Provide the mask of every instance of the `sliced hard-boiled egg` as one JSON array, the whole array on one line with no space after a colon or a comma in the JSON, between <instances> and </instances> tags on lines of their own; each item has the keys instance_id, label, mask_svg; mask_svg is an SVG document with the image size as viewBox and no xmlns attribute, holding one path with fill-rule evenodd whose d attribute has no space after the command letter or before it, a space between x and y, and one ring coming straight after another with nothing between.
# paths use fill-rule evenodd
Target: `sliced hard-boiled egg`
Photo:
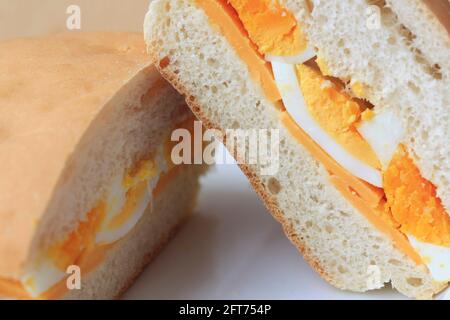
<instances>
[{"instance_id":1,"label":"sliced hard-boiled egg","mask_svg":"<svg viewBox=\"0 0 450 320\"><path fill-rule=\"evenodd\" d=\"M126 201L126 192L125 188L123 184L123 175L117 175L113 180L112 184L109 190L106 201L106 215L104 220L110 220L121 212L123 208Z\"/></svg>"},{"instance_id":2,"label":"sliced hard-boiled egg","mask_svg":"<svg viewBox=\"0 0 450 320\"><path fill-rule=\"evenodd\" d=\"M316 56L316 52L314 48L312 46L308 46L304 51L296 55L290 56L279 56L270 54L266 54L264 59L270 62L275 62L273 61L281 62L289 64L301 64L315 57Z\"/></svg>"},{"instance_id":3,"label":"sliced hard-boiled egg","mask_svg":"<svg viewBox=\"0 0 450 320\"><path fill-rule=\"evenodd\" d=\"M21 280L23 286L32 298L36 298L46 292L57 283L64 279L67 275L65 272L56 267L54 263L50 260L46 260L39 264L34 267L32 271L23 276Z\"/></svg>"},{"instance_id":4,"label":"sliced hard-boiled egg","mask_svg":"<svg viewBox=\"0 0 450 320\"><path fill-rule=\"evenodd\" d=\"M138 222L151 202L152 198L152 191L155 186L161 174L154 158L150 160L141 161L133 174L126 174L125 177L121 176L115 178L107 198L106 207L106 213L96 237L96 243L100 245L113 243L119 240L131 231ZM161 149L159 153L163 153Z\"/></svg>"},{"instance_id":5,"label":"sliced hard-boiled egg","mask_svg":"<svg viewBox=\"0 0 450 320\"><path fill-rule=\"evenodd\" d=\"M131 231L141 218L151 201L151 192L146 182L142 182L139 187L128 191L123 189L122 192L123 196L122 209L119 213L114 214L113 210L107 210L106 217L102 224L101 228L96 237L96 243L102 245L112 243L122 238Z\"/></svg>"},{"instance_id":6,"label":"sliced hard-boiled egg","mask_svg":"<svg viewBox=\"0 0 450 320\"><path fill-rule=\"evenodd\" d=\"M80 222L79 227L62 243L51 249L50 253L41 255L27 273L22 277L21 282L24 288L33 298L37 298L67 277L65 268L69 265L76 262L85 248L111 244L119 240L129 233L137 224L152 201L152 192L155 188L162 173L168 168L164 154L164 148L161 147L157 152L154 159L143 161L139 164L132 174L119 175L114 179L105 199L100 201L100 205L89 213L86 221Z\"/></svg>"},{"instance_id":7,"label":"sliced hard-boiled egg","mask_svg":"<svg viewBox=\"0 0 450 320\"><path fill-rule=\"evenodd\" d=\"M296 19L292 13L288 10L277 0L261 0L257 1L251 0L228 0L227 3L231 5L237 13L249 37L256 46L258 50L261 54L270 54L280 56L284 56L295 55L306 48L306 38L299 26Z\"/></svg>"},{"instance_id":8,"label":"sliced hard-boiled egg","mask_svg":"<svg viewBox=\"0 0 450 320\"><path fill-rule=\"evenodd\" d=\"M377 155L384 169L387 168L392 158L404 136L404 129L401 121L393 110L384 110L367 120L363 121L358 128L358 130L361 134L371 146L374 151Z\"/></svg>"},{"instance_id":9,"label":"sliced hard-boiled egg","mask_svg":"<svg viewBox=\"0 0 450 320\"><path fill-rule=\"evenodd\" d=\"M412 235L408 235L408 238L411 244L422 258L424 262L427 266L434 280L444 282L450 282L450 247L440 246L420 241Z\"/></svg>"},{"instance_id":10,"label":"sliced hard-boiled egg","mask_svg":"<svg viewBox=\"0 0 450 320\"><path fill-rule=\"evenodd\" d=\"M286 110L300 127L324 150L343 167L355 176L370 183L375 186L382 187L382 177L381 172L357 159L336 142L314 119L309 112L305 103L298 81L295 65L288 64L283 62L273 61L272 67L276 83L281 94Z\"/></svg>"}]
</instances>

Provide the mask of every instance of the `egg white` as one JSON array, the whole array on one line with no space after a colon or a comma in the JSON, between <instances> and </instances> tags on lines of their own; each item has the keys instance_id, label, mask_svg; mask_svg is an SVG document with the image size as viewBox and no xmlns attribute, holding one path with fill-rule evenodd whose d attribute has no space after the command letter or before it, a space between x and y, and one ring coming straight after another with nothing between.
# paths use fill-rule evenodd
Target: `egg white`
<instances>
[{"instance_id":1,"label":"egg white","mask_svg":"<svg viewBox=\"0 0 450 320\"><path fill-rule=\"evenodd\" d=\"M24 288L32 298L37 298L41 295L47 291L53 286L65 278L67 274L56 267L52 261L48 259L44 259L40 264L35 265L33 269L21 278L21 282Z\"/></svg>"},{"instance_id":2,"label":"egg white","mask_svg":"<svg viewBox=\"0 0 450 320\"><path fill-rule=\"evenodd\" d=\"M408 235L408 238L411 244L416 251L422 258L426 264L434 280L444 282L450 282L450 247L440 246L420 241L412 235Z\"/></svg>"},{"instance_id":3,"label":"egg white","mask_svg":"<svg viewBox=\"0 0 450 320\"><path fill-rule=\"evenodd\" d=\"M313 47L309 45L304 51L296 55L292 56L279 56L268 54L265 55L265 60L271 62L280 62L290 64L301 64L315 57L317 54L314 48L315 47Z\"/></svg>"},{"instance_id":4,"label":"egg white","mask_svg":"<svg viewBox=\"0 0 450 320\"><path fill-rule=\"evenodd\" d=\"M110 223L120 212L120 211L113 210L116 208L107 206L106 216L102 224L101 228L96 237L96 243L99 245L103 245L113 243L121 239L131 231L142 217L145 211L152 202L152 191L156 184L159 178L159 174L149 180L148 185L144 193L138 201L138 203L133 213L122 225L117 228L112 229L108 227ZM120 208L122 209L126 201L126 194L127 190L123 187L122 183L114 186L116 196L118 199L122 199Z\"/></svg>"},{"instance_id":5,"label":"egg white","mask_svg":"<svg viewBox=\"0 0 450 320\"><path fill-rule=\"evenodd\" d=\"M372 119L362 122L361 125L357 128L359 132L365 139L373 149L381 163L383 168L387 168L392 158L403 138L405 131L401 121L393 110L384 110L377 114Z\"/></svg>"},{"instance_id":6,"label":"egg white","mask_svg":"<svg viewBox=\"0 0 450 320\"><path fill-rule=\"evenodd\" d=\"M125 236L134 228L141 218L148 207L153 201L152 192L156 185L161 175L168 170L167 162L164 156L164 147L160 146L157 151L154 160L157 165L157 169L156 173L148 178L147 187L144 193L138 201L138 203L134 211L128 219L121 226L113 229L109 228L110 223L122 210L126 202L126 195L129 189L126 188L123 183L123 175L120 175L114 179L107 198L107 203L106 214L96 238L96 244L101 245L110 244L119 240ZM138 183L138 180L133 183Z\"/></svg>"},{"instance_id":7,"label":"egg white","mask_svg":"<svg viewBox=\"0 0 450 320\"><path fill-rule=\"evenodd\" d=\"M313 118L310 114L305 103L298 80L295 65L285 63L276 61L272 61L272 67L276 83L281 94L284 105L287 111L298 125L324 150L343 167L353 175L378 187L382 187L382 176L380 171L364 163L349 153L341 146L324 130L320 126Z\"/></svg>"}]
</instances>

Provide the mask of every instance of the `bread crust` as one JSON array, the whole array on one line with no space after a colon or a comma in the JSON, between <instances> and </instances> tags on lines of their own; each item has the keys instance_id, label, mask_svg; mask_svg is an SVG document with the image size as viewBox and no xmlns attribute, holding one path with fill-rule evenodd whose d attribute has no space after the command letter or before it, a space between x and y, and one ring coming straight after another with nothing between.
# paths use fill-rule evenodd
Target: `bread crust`
<instances>
[{"instance_id":1,"label":"bread crust","mask_svg":"<svg viewBox=\"0 0 450 320\"><path fill-rule=\"evenodd\" d=\"M434 15L447 33L447 39L450 32L450 2L447 0L424 0L422 4L419 0L414 0L415 5L418 6L425 4L428 8ZM444 38L446 36L444 30L439 30L439 26L437 24L436 27L439 31L443 33L440 35ZM430 19L430 23L436 23Z\"/></svg>"}]
</instances>

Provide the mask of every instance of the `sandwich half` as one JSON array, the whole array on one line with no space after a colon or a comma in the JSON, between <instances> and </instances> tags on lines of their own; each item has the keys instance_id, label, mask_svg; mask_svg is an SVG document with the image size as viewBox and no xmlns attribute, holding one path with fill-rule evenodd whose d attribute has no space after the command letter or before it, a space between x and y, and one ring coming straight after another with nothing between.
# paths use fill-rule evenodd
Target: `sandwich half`
<instances>
[{"instance_id":1,"label":"sandwich half","mask_svg":"<svg viewBox=\"0 0 450 320\"><path fill-rule=\"evenodd\" d=\"M408 297L430 298L445 288L450 280L450 128L449 95L450 75L449 2L445 0L426 1L380 0L325 1L321 0L156 0L151 3L145 22L145 36L149 51L162 74L187 98L187 103L208 128L220 129L225 137L229 128L244 130L274 129L279 131L279 171L270 175L262 174L263 164L248 162L232 150L245 173L273 215L279 220L288 236L322 277L338 288L361 292L382 287L388 283ZM242 150L252 150L246 140L240 140Z\"/></svg>"},{"instance_id":2,"label":"sandwich half","mask_svg":"<svg viewBox=\"0 0 450 320\"><path fill-rule=\"evenodd\" d=\"M171 160L171 132L177 128L191 130L194 118L181 96L164 80L150 63L141 33L71 33L36 38L18 39L0 43L0 161L1 165L0 196L0 296L4 298L31 299L107 299L119 297L182 224L193 210L199 185L197 180L204 170L202 166L174 165Z\"/></svg>"}]
</instances>

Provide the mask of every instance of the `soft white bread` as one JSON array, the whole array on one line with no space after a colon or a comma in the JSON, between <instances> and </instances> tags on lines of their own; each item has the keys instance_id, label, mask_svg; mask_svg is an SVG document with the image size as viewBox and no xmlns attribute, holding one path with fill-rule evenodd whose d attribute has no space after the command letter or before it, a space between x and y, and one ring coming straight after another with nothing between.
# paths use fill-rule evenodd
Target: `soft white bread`
<instances>
[{"instance_id":1,"label":"soft white bread","mask_svg":"<svg viewBox=\"0 0 450 320\"><path fill-rule=\"evenodd\" d=\"M122 175L139 161L151 155L168 141L175 126L191 114L180 95L162 79L150 64L141 33L73 33L37 38L12 40L0 44L0 161L2 168L0 183L0 279L18 280L35 260L36 256L51 245L63 239L74 230L104 195L113 178ZM125 288L189 213L197 190L196 180L201 170L182 167L175 182L155 200L157 211L152 218L146 217L135 231L108 253L107 262L87 279L87 287L74 295L79 298L116 296Z\"/></svg>"},{"instance_id":2,"label":"soft white bread","mask_svg":"<svg viewBox=\"0 0 450 320\"><path fill-rule=\"evenodd\" d=\"M391 282L392 286L409 297L429 298L444 288L446 284L433 282L426 267L417 265L393 244L390 238L376 228L344 199L340 193L330 184L325 169L297 142L280 121L279 113L272 103L268 101L260 86L252 80L248 68L217 27L213 27L204 12L193 0L156 0L151 3L145 22L146 41L155 61L164 77L170 81L180 92L187 96L187 102L207 128L217 128L225 132L227 128L256 129L280 129L280 168L274 176L261 176L261 165L245 165L241 167L271 212L283 226L284 230L309 262L324 278L337 287L357 291L368 291L368 267L375 265L380 268L380 279L382 283ZM290 1L291 6L297 3L298 9L306 8L304 1ZM328 1L334 3L343 5L343 1Z\"/></svg>"}]
</instances>

